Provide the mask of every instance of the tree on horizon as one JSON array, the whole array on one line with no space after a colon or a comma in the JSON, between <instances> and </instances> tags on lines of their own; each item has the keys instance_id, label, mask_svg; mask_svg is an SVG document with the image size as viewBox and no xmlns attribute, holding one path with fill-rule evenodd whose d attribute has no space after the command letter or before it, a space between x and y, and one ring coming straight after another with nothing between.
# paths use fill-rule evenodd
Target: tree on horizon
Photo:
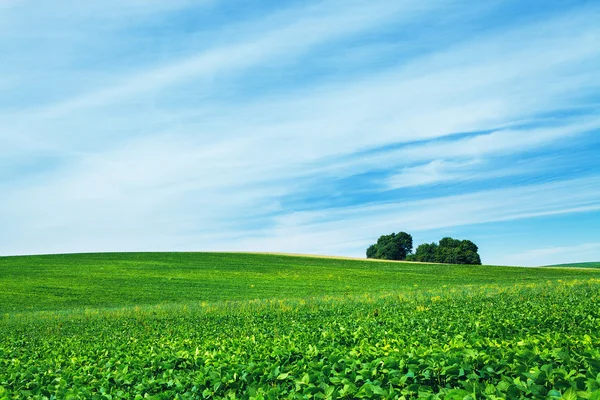
<instances>
[{"instance_id":1,"label":"tree on horizon","mask_svg":"<svg viewBox=\"0 0 600 400\"><path fill-rule=\"evenodd\" d=\"M416 250L414 255L410 257L410 261L462 264L481 265L481 259L478 253L478 246L470 240L460 240L449 237L445 237L439 241L439 244L434 242L419 245Z\"/></svg>"},{"instance_id":2,"label":"tree on horizon","mask_svg":"<svg viewBox=\"0 0 600 400\"><path fill-rule=\"evenodd\" d=\"M412 253L413 245L413 240L411 235L405 232L400 232L398 233L393 233L389 235L384 235L380 236L376 243L370 246L369 247L366 252L367 258L375 259L394 260L405 260L408 255Z\"/></svg>"}]
</instances>

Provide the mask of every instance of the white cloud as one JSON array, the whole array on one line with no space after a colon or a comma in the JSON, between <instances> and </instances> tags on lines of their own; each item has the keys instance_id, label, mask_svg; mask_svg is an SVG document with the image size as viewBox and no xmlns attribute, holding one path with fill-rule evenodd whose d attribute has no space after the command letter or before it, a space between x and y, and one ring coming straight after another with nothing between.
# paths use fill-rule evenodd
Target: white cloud
<instances>
[{"instance_id":1,"label":"white cloud","mask_svg":"<svg viewBox=\"0 0 600 400\"><path fill-rule=\"evenodd\" d=\"M417 186L417 183L426 184L451 181L451 180L462 181L473 178L490 178L502 176L517 175L524 171L511 165L506 165L501 169L491 170L483 168L480 172L477 167L485 167L485 160L539 150L558 143L576 140L578 136L600 129L600 119L596 118L580 118L570 123L561 122L552 127L536 128L508 129L456 138L451 137L446 140L430 141L405 145L395 150L386 150L351 158L345 158L326 163L319 169L320 173L341 175L380 169L384 166L388 169L402 167L402 172L388 179L381 185L385 188L395 188ZM402 183L406 178L405 173L410 175L406 183Z\"/></svg>"},{"instance_id":2,"label":"white cloud","mask_svg":"<svg viewBox=\"0 0 600 400\"><path fill-rule=\"evenodd\" d=\"M260 32L246 32L227 45L214 48L208 48L196 54L122 78L120 83L38 110L42 117L62 116L82 109L118 103L129 97L143 95L189 80L202 80L203 85L210 87L215 76L253 67L262 63L273 63L276 59L290 55L298 57L313 46L322 44L375 27L390 20L394 17L401 20L430 9L431 2L404 1L400 3L386 2L375 4L362 1L351 1L341 8L335 2L327 1L318 6L310 5L294 10L294 13L286 12L280 17L287 18L294 16L293 20L268 17L260 24ZM134 1L130 8L138 9L139 4Z\"/></svg>"},{"instance_id":3,"label":"white cloud","mask_svg":"<svg viewBox=\"0 0 600 400\"><path fill-rule=\"evenodd\" d=\"M503 264L508 265L542 266L560 264L565 264L583 262L594 262L600 260L600 243L584 243L571 246L561 246L536 249L520 253L507 255L503 259Z\"/></svg>"},{"instance_id":4,"label":"white cloud","mask_svg":"<svg viewBox=\"0 0 600 400\"><path fill-rule=\"evenodd\" d=\"M281 251L300 252L315 252L310 249L317 249L328 254L344 254L360 256L367 245L383 232L392 232L400 229L410 232L429 231L443 228L580 212L600 210L600 175L592 178L492 190L461 195L406 202L401 200L393 203L342 208L310 212L295 213L278 219L274 228L266 229L263 237L249 238L242 243L242 249L260 248L273 251L278 247Z\"/></svg>"},{"instance_id":5,"label":"white cloud","mask_svg":"<svg viewBox=\"0 0 600 400\"><path fill-rule=\"evenodd\" d=\"M524 170L520 167L506 165L499 169L486 165L486 160L533 151L538 151L544 147L575 140L583 134L600 129L600 119L596 118L586 121L584 117L580 122L551 127L539 128L508 129L451 140L429 142L406 146L400 149L369 157L364 157L356 161L363 169L369 166L372 168L384 161L391 166L398 165L398 160L405 165L399 172L386 179L385 188L395 189L449 182L460 182L470 180L479 180L523 174ZM534 172L535 165L530 165L526 172L530 173ZM347 171L350 167L347 162L344 167ZM425 161L425 164L412 165Z\"/></svg>"},{"instance_id":6,"label":"white cloud","mask_svg":"<svg viewBox=\"0 0 600 400\"><path fill-rule=\"evenodd\" d=\"M63 159L60 168L22 180L17 187L3 186L0 215L12 237L0 244L3 252L91 250L212 249L318 252L355 255L372 236L401 225L413 231L597 209L595 181L576 180L548 186L540 185L407 202L401 198L391 205L366 202L354 208L333 208L316 213L296 212L281 205L283 197L317 188L322 178L343 177L380 170L398 171L384 189L481 178L476 169L487 166L487 161L570 141L600 127L598 116L574 116L550 127L537 127L538 114L574 107L600 85L600 71L589 67L600 61L600 31L597 7L505 31L495 30L432 52L403 55L388 68L375 74L348 69L351 57L340 58L336 77L299 84L289 81L283 90L245 92L243 87L254 68L303 70L318 53L330 45L333 60L341 43L392 21L405 28L414 27L427 12L443 13L449 6L434 2L354 2L340 9L338 2L330 1L287 11L240 27L233 41L214 41L192 53L173 51L173 59L91 80L78 94L43 106L5 111L0 141L6 163L49 154ZM480 179L520 173L508 165ZM390 46L379 46L366 53L387 56ZM128 12L141 12L139 1L132 1ZM491 131L491 133L455 136L456 132ZM151 9L160 15L162 3L153 1ZM231 90L230 100L219 97ZM386 150L361 153L379 147ZM238 239L230 249L232 235ZM511 128L526 123L529 128Z\"/></svg>"},{"instance_id":7,"label":"white cloud","mask_svg":"<svg viewBox=\"0 0 600 400\"><path fill-rule=\"evenodd\" d=\"M468 174L473 166L479 164L478 160L474 160L467 162L449 162L441 159L437 159L426 164L410 167L403 168L401 172L392 176L387 179L388 188L394 189L433 184L442 182L463 180L469 178ZM465 169L469 170L465 176Z\"/></svg>"}]
</instances>

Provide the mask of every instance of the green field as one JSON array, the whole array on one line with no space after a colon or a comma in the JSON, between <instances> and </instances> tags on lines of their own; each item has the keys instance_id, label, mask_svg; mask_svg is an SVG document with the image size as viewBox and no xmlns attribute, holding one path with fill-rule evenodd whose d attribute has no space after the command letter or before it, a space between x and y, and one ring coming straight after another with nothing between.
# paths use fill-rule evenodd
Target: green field
<instances>
[{"instance_id":1,"label":"green field","mask_svg":"<svg viewBox=\"0 0 600 400\"><path fill-rule=\"evenodd\" d=\"M49 310L67 310L81 308L107 308L177 303L211 302L278 298L283 299L300 299L311 297L396 293L438 289L449 285L454 288L493 284L542 283L548 280L569 279L600 275L565 269L531 269L507 267L455 266L446 265L361 261L276 255L224 253L104 253L92 254L10 257L0 257L0 313Z\"/></svg>"},{"instance_id":2,"label":"green field","mask_svg":"<svg viewBox=\"0 0 600 400\"><path fill-rule=\"evenodd\" d=\"M0 398L96 398L101 399L140 398L428 398L465 399L537 398L600 399L600 269L522 268L414 264L231 253L114 253L0 258Z\"/></svg>"},{"instance_id":3,"label":"green field","mask_svg":"<svg viewBox=\"0 0 600 400\"><path fill-rule=\"evenodd\" d=\"M547 266L548 267L570 268L600 268L600 262L584 262L586 263L581 263L563 264L559 264Z\"/></svg>"}]
</instances>

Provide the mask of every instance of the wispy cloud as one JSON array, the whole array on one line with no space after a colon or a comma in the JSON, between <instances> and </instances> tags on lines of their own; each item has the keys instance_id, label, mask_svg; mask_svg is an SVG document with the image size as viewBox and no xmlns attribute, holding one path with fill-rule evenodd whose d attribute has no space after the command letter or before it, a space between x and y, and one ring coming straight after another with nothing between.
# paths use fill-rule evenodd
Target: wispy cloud
<instances>
[{"instance_id":1,"label":"wispy cloud","mask_svg":"<svg viewBox=\"0 0 600 400\"><path fill-rule=\"evenodd\" d=\"M25 0L10 7L0 44L12 61L0 67L0 116L2 120L0 172L0 218L9 239L0 242L0 252L154 249L230 249L300 251L358 255L372 238L388 230L433 231L447 227L597 210L597 169L588 156L585 176L551 164L557 156L599 145L595 138L600 130L600 26L600 7L593 4L566 7L555 4L557 11L517 18L509 3L386 1L316 2L267 5L261 14L240 6L233 13L217 2L128 2L77 5L68 15L61 12L68 4L63 2L37 9ZM27 47L34 37L53 38L44 46ZM30 31L22 28L24 20L34 21Z\"/></svg>"},{"instance_id":2,"label":"wispy cloud","mask_svg":"<svg viewBox=\"0 0 600 400\"><path fill-rule=\"evenodd\" d=\"M361 243L360 250L354 250L353 255L362 255L366 244L378 237L378 232L396 231L400 228L412 232L425 231L457 226L487 223L578 212L600 211L600 177L593 178L484 191L461 195L406 202L401 200L385 204L365 205L319 211L294 213L278 218L275 228L266 229L267 238L248 239L247 247L262 246L286 247L291 251L306 252L315 247L320 249L333 248L338 252L351 252L356 243ZM345 241L336 240L340 234L344 235Z\"/></svg>"},{"instance_id":3,"label":"wispy cloud","mask_svg":"<svg viewBox=\"0 0 600 400\"><path fill-rule=\"evenodd\" d=\"M350 1L342 9L330 1L316 5L311 4L264 18L264 21L243 27L251 30L239 35L226 45L205 48L197 54L191 55L123 77L109 87L88 93L38 110L41 116L61 116L80 109L105 105L111 105L132 96L158 91L170 85L174 85L182 81L194 80L196 85L202 84L204 90L213 91L219 88L212 85L215 75L226 75L265 63L272 63L278 58L291 56L298 58L312 47L334 41L346 36L358 33L383 23L408 18L416 13L427 11L433 4L426 2L405 1L398 3L384 2L375 4L359 1ZM122 7L126 10L144 10L137 2L131 2ZM160 6L163 2L158 2L154 6Z\"/></svg>"},{"instance_id":4,"label":"wispy cloud","mask_svg":"<svg viewBox=\"0 0 600 400\"><path fill-rule=\"evenodd\" d=\"M574 246L563 246L535 249L527 251L522 253L512 254L506 257L507 264L523 265L530 266L541 266L582 262L587 262L591 260L598 260L600 256L600 243L582 243Z\"/></svg>"},{"instance_id":5,"label":"wispy cloud","mask_svg":"<svg viewBox=\"0 0 600 400\"><path fill-rule=\"evenodd\" d=\"M468 179L470 176L464 172L469 170L478 164L477 160L473 160L465 162L453 162L437 159L426 164L410 167L403 168L401 172L388 178L388 182L389 188L395 189L409 187L432 184L449 181L458 181L462 179Z\"/></svg>"}]
</instances>

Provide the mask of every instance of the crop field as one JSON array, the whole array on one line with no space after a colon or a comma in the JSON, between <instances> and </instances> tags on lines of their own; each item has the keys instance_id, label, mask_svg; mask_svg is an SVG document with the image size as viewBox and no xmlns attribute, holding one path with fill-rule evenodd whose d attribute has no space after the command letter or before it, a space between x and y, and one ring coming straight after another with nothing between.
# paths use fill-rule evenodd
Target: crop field
<instances>
[{"instance_id":1,"label":"crop field","mask_svg":"<svg viewBox=\"0 0 600 400\"><path fill-rule=\"evenodd\" d=\"M43 399L241 398L264 399L291 398L351 399L360 398L498 399L511 398L600 399L600 269L523 268L435 265L291 257L280 255L196 253L133 253L16 257L0 257L0 399L24 398Z\"/></svg>"},{"instance_id":2,"label":"crop field","mask_svg":"<svg viewBox=\"0 0 600 400\"><path fill-rule=\"evenodd\" d=\"M560 264L548 266L549 267L571 268L600 268L600 262L588 262L586 263L582 263L564 264Z\"/></svg>"}]
</instances>

